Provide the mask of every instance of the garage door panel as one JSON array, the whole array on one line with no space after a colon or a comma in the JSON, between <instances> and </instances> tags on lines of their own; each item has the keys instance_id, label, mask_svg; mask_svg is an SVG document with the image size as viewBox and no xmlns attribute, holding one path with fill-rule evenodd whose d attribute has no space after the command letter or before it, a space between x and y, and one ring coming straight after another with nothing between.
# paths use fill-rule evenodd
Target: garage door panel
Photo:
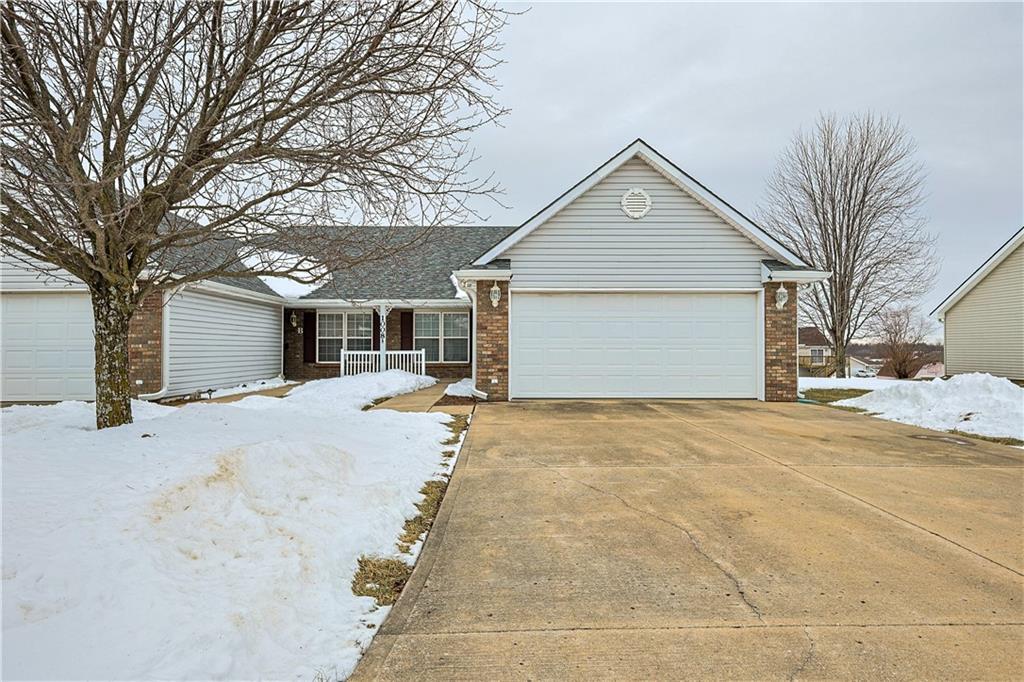
<instances>
[{"instance_id":1,"label":"garage door panel","mask_svg":"<svg viewBox=\"0 0 1024 682\"><path fill-rule=\"evenodd\" d=\"M2 382L0 392L5 401L44 401L74 399L92 399L94 395L94 361L92 311L88 295L83 293L6 294L2 295Z\"/></svg>"},{"instance_id":2,"label":"garage door panel","mask_svg":"<svg viewBox=\"0 0 1024 682\"><path fill-rule=\"evenodd\" d=\"M510 371L512 397L722 397L753 398L757 396L757 297L753 294L513 294Z\"/></svg>"}]
</instances>

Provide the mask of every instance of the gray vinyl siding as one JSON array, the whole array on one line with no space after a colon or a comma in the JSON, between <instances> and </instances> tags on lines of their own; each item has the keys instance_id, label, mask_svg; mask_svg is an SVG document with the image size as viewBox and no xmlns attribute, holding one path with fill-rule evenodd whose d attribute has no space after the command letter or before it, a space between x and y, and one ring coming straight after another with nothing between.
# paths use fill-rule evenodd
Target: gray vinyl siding
<instances>
[{"instance_id":1,"label":"gray vinyl siding","mask_svg":"<svg viewBox=\"0 0 1024 682\"><path fill-rule=\"evenodd\" d=\"M45 290L60 291L86 290L84 283L65 271L43 272L30 267L22 261L5 254L0 257L0 290L9 291ZM32 262L39 262L32 259L26 259Z\"/></svg>"},{"instance_id":2,"label":"gray vinyl siding","mask_svg":"<svg viewBox=\"0 0 1024 682\"><path fill-rule=\"evenodd\" d=\"M639 158L634 157L548 220L502 255L512 260L513 286L564 288L752 288L761 287L761 261L772 256ZM650 212L638 221L627 217L620 208L621 196L632 187L643 187L653 200Z\"/></svg>"},{"instance_id":3,"label":"gray vinyl siding","mask_svg":"<svg viewBox=\"0 0 1024 682\"><path fill-rule=\"evenodd\" d=\"M1024 247L1019 246L981 280L945 314L945 372L949 374L984 372L1013 379L1024 379Z\"/></svg>"},{"instance_id":4,"label":"gray vinyl siding","mask_svg":"<svg viewBox=\"0 0 1024 682\"><path fill-rule=\"evenodd\" d=\"M215 388L231 387L247 381L275 377L281 373L282 349L282 306L249 301L187 289L173 297L169 304L169 361L168 394L178 395Z\"/></svg>"}]
</instances>

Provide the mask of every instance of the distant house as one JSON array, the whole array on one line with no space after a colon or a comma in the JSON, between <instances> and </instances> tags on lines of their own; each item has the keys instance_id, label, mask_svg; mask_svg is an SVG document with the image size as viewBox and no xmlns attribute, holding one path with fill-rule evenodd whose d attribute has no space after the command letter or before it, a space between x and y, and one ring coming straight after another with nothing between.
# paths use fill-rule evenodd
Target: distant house
<instances>
[{"instance_id":1,"label":"distant house","mask_svg":"<svg viewBox=\"0 0 1024 682\"><path fill-rule=\"evenodd\" d=\"M799 327L798 334L798 364L799 376L835 376L835 369L832 347L827 339L815 326ZM848 355L846 376L854 376L858 371L872 368L871 363L864 359Z\"/></svg>"},{"instance_id":2,"label":"distant house","mask_svg":"<svg viewBox=\"0 0 1024 682\"><path fill-rule=\"evenodd\" d=\"M944 324L945 372L950 375L974 372L982 372L1015 380L1024 380L1024 247L1024 228L1021 228L959 286L932 312Z\"/></svg>"}]
</instances>

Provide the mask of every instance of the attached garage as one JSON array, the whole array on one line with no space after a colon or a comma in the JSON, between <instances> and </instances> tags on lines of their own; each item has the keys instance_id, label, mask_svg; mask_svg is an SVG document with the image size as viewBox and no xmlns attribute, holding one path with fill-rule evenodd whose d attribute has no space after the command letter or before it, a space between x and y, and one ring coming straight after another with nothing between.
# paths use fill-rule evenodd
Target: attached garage
<instances>
[{"instance_id":1,"label":"attached garage","mask_svg":"<svg viewBox=\"0 0 1024 682\"><path fill-rule=\"evenodd\" d=\"M94 378L93 320L89 295L79 292L57 292L53 293L4 293L0 298L2 302L2 315L0 327L2 331L2 396L4 401L24 401L91 400L94 395Z\"/></svg>"},{"instance_id":2,"label":"attached garage","mask_svg":"<svg viewBox=\"0 0 1024 682\"><path fill-rule=\"evenodd\" d=\"M757 398L759 394L759 296L754 293L513 293L510 317L510 398L651 398Z\"/></svg>"},{"instance_id":3,"label":"attached garage","mask_svg":"<svg viewBox=\"0 0 1024 682\"><path fill-rule=\"evenodd\" d=\"M637 139L454 275L474 302L474 383L478 397L493 400L537 398L710 398L791 401L797 399L797 287L830 276L808 265L716 194L642 141Z\"/></svg>"}]
</instances>

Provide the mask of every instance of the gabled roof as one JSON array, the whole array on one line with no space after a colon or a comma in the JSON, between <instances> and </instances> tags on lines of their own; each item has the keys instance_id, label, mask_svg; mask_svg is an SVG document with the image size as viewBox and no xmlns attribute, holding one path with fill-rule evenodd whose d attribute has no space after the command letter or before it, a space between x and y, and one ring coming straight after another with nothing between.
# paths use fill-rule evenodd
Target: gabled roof
<instances>
[{"instance_id":1,"label":"gabled roof","mask_svg":"<svg viewBox=\"0 0 1024 682\"><path fill-rule=\"evenodd\" d=\"M327 282L301 299L392 300L455 299L457 291L452 280L452 272L470 263L474 257L516 228L510 226L449 226L432 228L421 241L417 241L424 229L419 227L357 227L352 230L366 231L368 241L379 241L386 230L387 237L397 243L416 242L414 246L400 249L384 258L368 261L331 273Z\"/></svg>"},{"instance_id":2,"label":"gabled roof","mask_svg":"<svg viewBox=\"0 0 1024 682\"><path fill-rule=\"evenodd\" d=\"M822 346L829 346L831 345L823 334L816 327L810 326L808 327L800 327L798 330L798 342L800 345L817 347Z\"/></svg>"},{"instance_id":3,"label":"gabled roof","mask_svg":"<svg viewBox=\"0 0 1024 682\"><path fill-rule=\"evenodd\" d=\"M1013 235L993 254L936 307L930 314L933 315L937 314L940 320L944 317L945 313L968 293L1018 247L1024 244L1024 226Z\"/></svg>"},{"instance_id":4,"label":"gabled roof","mask_svg":"<svg viewBox=\"0 0 1024 682\"><path fill-rule=\"evenodd\" d=\"M693 196L703 205L781 262L793 266L808 266L802 260L773 238L762 228L708 188L681 169L642 140L638 138L533 216L474 261L475 265L483 265L500 256L573 201L590 189L632 158L639 157L679 187Z\"/></svg>"}]
</instances>

